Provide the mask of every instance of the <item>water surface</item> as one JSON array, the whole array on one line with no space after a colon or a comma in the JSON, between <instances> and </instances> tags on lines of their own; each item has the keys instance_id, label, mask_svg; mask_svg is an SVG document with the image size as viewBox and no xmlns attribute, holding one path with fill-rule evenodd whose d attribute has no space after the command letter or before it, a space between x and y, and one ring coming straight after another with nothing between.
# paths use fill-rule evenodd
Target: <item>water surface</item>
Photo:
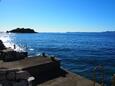
<instances>
[{"instance_id":1,"label":"water surface","mask_svg":"<svg viewBox=\"0 0 115 86\"><path fill-rule=\"evenodd\" d=\"M73 72L81 75L86 77L90 79L93 79L93 70L95 66L99 65L103 65L104 67L104 71L105 77L104 81L110 86L110 83L111 77L115 72L115 33L44 33L26 34L10 34L0 33L0 39L2 39L4 41L5 45L9 47L13 47L13 43L14 44L18 45L16 50L24 50L28 51L30 56L38 55L39 54L43 52L44 52L50 55L53 55L61 59L61 66ZM101 78L98 73L97 80L98 81L100 81L100 77Z\"/></svg>"}]
</instances>

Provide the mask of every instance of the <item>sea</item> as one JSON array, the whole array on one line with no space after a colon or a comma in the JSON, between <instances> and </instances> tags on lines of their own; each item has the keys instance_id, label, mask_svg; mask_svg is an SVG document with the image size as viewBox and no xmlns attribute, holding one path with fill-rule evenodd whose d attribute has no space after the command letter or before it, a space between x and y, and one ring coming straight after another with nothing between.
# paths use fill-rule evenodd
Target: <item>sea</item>
<instances>
[{"instance_id":1,"label":"sea","mask_svg":"<svg viewBox=\"0 0 115 86\"><path fill-rule=\"evenodd\" d=\"M13 48L14 44L16 45L16 51L27 51L30 57L33 56L39 55L43 53L46 53L46 55L53 56L54 56L60 59L61 61L61 67L66 69L72 72L80 75L89 79L93 80L94 78L94 73L96 76L96 81L100 83L101 83L102 80L104 80L105 86L111 86L111 83L112 75L115 74L115 33L107 32L68 32L66 33L36 33L26 34L4 33L0 33L0 40L2 40L4 42L5 46Z\"/></svg>"}]
</instances>

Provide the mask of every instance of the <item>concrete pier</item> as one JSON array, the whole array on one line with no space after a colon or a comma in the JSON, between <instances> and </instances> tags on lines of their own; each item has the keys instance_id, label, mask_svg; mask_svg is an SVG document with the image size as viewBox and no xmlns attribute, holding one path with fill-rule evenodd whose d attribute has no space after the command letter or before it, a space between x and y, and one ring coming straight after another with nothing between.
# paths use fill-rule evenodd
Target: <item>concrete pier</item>
<instances>
[{"instance_id":1,"label":"concrete pier","mask_svg":"<svg viewBox=\"0 0 115 86\"><path fill-rule=\"evenodd\" d=\"M76 74L70 72L60 67L60 61L58 59L54 59L53 57L53 59L49 57L37 56L36 57L32 57L19 60L10 62L6 62L0 61L0 68L8 69L12 70L16 69L26 71L34 77L35 77L35 79L32 83L32 86L93 86L93 81L87 79ZM97 82L95 86L100 86L101 85L97 84Z\"/></svg>"},{"instance_id":2,"label":"concrete pier","mask_svg":"<svg viewBox=\"0 0 115 86\"><path fill-rule=\"evenodd\" d=\"M65 76L60 76L56 78L45 82L40 84L41 85L36 85L39 86L94 86L94 82L83 77L79 75L69 72L66 71L66 72ZM95 85L96 86L102 86L97 83Z\"/></svg>"}]
</instances>

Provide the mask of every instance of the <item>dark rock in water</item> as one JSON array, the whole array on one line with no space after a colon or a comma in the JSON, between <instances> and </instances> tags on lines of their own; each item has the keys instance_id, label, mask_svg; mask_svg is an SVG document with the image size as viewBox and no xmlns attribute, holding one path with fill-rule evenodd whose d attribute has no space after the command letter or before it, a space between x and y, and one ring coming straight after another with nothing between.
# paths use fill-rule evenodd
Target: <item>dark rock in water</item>
<instances>
[{"instance_id":1,"label":"dark rock in water","mask_svg":"<svg viewBox=\"0 0 115 86\"><path fill-rule=\"evenodd\" d=\"M36 32L32 29L28 28L16 28L18 29L14 29L10 31L7 31L7 33L11 32L12 33L38 33Z\"/></svg>"},{"instance_id":2,"label":"dark rock in water","mask_svg":"<svg viewBox=\"0 0 115 86\"><path fill-rule=\"evenodd\" d=\"M27 54L29 53L25 52L18 52L10 48L6 48L2 41L0 39L0 60L7 61L11 61L23 59L27 57L28 55Z\"/></svg>"},{"instance_id":3,"label":"dark rock in water","mask_svg":"<svg viewBox=\"0 0 115 86\"><path fill-rule=\"evenodd\" d=\"M0 50L2 50L6 48L1 40L0 41Z\"/></svg>"},{"instance_id":4,"label":"dark rock in water","mask_svg":"<svg viewBox=\"0 0 115 86\"><path fill-rule=\"evenodd\" d=\"M12 49L7 48L7 49L2 50L0 53L0 60L2 60L6 62L7 61L13 61L23 59L27 57L27 52L19 52L15 51Z\"/></svg>"}]
</instances>

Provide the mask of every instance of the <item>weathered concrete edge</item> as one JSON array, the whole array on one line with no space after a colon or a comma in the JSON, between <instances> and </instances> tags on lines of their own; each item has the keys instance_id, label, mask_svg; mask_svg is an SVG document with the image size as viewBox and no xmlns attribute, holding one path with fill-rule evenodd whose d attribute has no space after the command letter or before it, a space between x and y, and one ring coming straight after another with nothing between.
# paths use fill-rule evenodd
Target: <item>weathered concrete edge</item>
<instances>
[{"instance_id":1,"label":"weathered concrete edge","mask_svg":"<svg viewBox=\"0 0 115 86\"><path fill-rule=\"evenodd\" d=\"M93 80L91 80L85 77L78 74L76 74L62 67L60 68L65 71L69 74L79 78L81 78L85 80L89 80L87 81L94 83ZM97 82L96 81L95 86L102 86Z\"/></svg>"}]
</instances>

